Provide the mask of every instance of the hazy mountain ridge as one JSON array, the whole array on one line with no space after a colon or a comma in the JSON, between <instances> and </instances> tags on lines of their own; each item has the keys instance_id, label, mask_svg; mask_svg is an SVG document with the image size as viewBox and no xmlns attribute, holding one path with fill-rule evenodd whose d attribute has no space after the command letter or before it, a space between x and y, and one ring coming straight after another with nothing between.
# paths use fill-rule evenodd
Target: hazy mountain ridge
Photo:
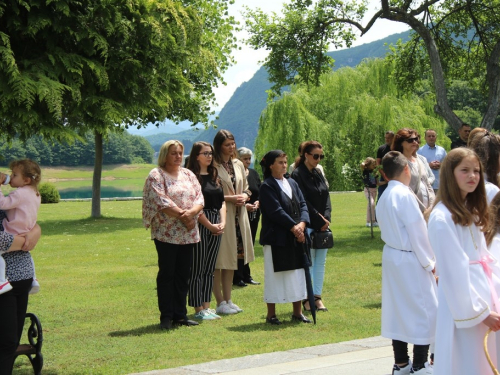
<instances>
[{"instance_id":1,"label":"hazy mountain ridge","mask_svg":"<svg viewBox=\"0 0 500 375\"><path fill-rule=\"evenodd\" d=\"M267 91L271 87L266 69L262 66L250 80L241 84L235 91L231 98L219 113L219 118L213 122L217 127L199 131L187 130L166 133L160 128L148 130L147 138L155 150L168 139L178 139L185 143L186 150L189 151L191 144L197 141L204 141L212 143L214 136L219 129L226 129L233 133L238 147L244 146L253 149L254 143L257 136L260 115L267 105ZM335 61L335 69L347 66L353 67L359 64L363 59L383 57L389 50L389 45L394 44L400 39L408 40L410 31L402 33L394 34L383 39L347 49L334 51L328 53ZM136 131L133 134L145 135ZM172 122L172 126L178 126Z\"/></svg>"}]
</instances>

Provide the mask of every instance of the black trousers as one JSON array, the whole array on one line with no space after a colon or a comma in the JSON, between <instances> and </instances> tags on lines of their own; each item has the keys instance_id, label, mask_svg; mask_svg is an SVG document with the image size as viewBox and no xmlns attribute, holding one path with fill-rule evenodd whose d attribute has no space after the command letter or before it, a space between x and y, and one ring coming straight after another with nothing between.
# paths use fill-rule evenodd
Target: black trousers
<instances>
[{"instance_id":1,"label":"black trousers","mask_svg":"<svg viewBox=\"0 0 500 375\"><path fill-rule=\"evenodd\" d=\"M233 284L237 284L241 281L248 282L252 280L250 267L248 263L244 265L244 259L238 259L237 263L238 267L235 271L233 277ZM251 231L252 237L252 241L255 245L256 232L257 233L260 216L260 209L255 213L255 217L249 220L250 224Z\"/></svg>"},{"instance_id":2,"label":"black trousers","mask_svg":"<svg viewBox=\"0 0 500 375\"><path fill-rule=\"evenodd\" d=\"M169 320L182 320L187 318L186 299L188 291L189 279L193 253L194 244L180 245L162 242L154 239L158 255L158 265L159 269L157 277L157 285L158 305L160 312L160 321L163 322Z\"/></svg>"},{"instance_id":3,"label":"black trousers","mask_svg":"<svg viewBox=\"0 0 500 375\"><path fill-rule=\"evenodd\" d=\"M414 345L413 352L413 368L419 369L423 367L428 358L428 351L430 345ZM409 361L408 350L408 344L405 342L397 340L392 340L393 350L394 351L395 363L406 363Z\"/></svg>"},{"instance_id":4,"label":"black trousers","mask_svg":"<svg viewBox=\"0 0 500 375\"><path fill-rule=\"evenodd\" d=\"M27 310L29 293L32 283L32 278L25 280L11 282L13 289L5 293L0 295L0 375L11 375L14 362L14 354L20 342L24 325L25 317Z\"/></svg>"}]
</instances>

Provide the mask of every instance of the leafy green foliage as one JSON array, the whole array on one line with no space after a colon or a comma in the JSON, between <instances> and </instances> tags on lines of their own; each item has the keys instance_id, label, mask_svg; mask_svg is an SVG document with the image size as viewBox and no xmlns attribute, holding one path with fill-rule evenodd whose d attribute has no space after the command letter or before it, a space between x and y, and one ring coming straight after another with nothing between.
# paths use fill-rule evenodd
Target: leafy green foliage
<instances>
[{"instance_id":1,"label":"leafy green foliage","mask_svg":"<svg viewBox=\"0 0 500 375\"><path fill-rule=\"evenodd\" d=\"M428 78L432 80L436 103L434 109L455 131L464 123L449 105L447 95L447 86L452 79L468 81L484 91L487 97L487 106L480 126L491 129L500 110L500 30L497 26L500 22L500 0L471 0L467 1L439 0L420 2L415 1L381 0L380 7L364 26L360 22L366 11L366 2L330 0L307 1L301 0L290 0L290 4L284 6L282 16L268 17L259 10L247 10L247 28L251 35L248 41L254 48L265 48L271 51L264 63L274 84L271 96L279 95L281 88L293 82L319 85L321 76L332 63L325 54L327 44L335 46L350 45L354 37L351 29L357 29L363 36L379 18L406 24L415 31L413 38L409 43L396 48L397 55L395 59L400 86L412 93L419 79Z\"/></svg>"},{"instance_id":2,"label":"leafy green foliage","mask_svg":"<svg viewBox=\"0 0 500 375\"><path fill-rule=\"evenodd\" d=\"M60 195L58 190L57 189L54 184L47 182L45 183L40 183L38 189L41 196L41 202L42 204L49 203L59 203L60 199Z\"/></svg>"},{"instance_id":3,"label":"leafy green foliage","mask_svg":"<svg viewBox=\"0 0 500 375\"><path fill-rule=\"evenodd\" d=\"M400 93L392 76L393 65L383 60L366 60L356 68L343 68L320 77L320 86L308 89L302 85L293 85L291 93L286 93L278 100L268 105L261 117L258 137L256 141L256 157L260 157L269 150L275 148L283 149L287 153L290 164L296 154L298 145L305 140L318 140L323 146L326 158L322 161L331 190L337 191L350 190L359 190L362 186L359 165L367 156L376 157L376 149L384 143L384 133L388 130L396 131L404 127L414 128L421 134L428 128L436 129L439 137L437 143L448 149L451 141L444 136L446 123L433 112L434 95L430 94L421 96Z\"/></svg>"}]
</instances>

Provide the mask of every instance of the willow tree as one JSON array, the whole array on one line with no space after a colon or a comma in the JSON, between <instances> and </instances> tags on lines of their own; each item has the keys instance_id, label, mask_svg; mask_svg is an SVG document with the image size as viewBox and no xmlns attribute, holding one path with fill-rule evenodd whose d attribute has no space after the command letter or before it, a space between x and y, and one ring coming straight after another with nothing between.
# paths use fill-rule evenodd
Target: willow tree
<instances>
[{"instance_id":1,"label":"willow tree","mask_svg":"<svg viewBox=\"0 0 500 375\"><path fill-rule=\"evenodd\" d=\"M400 93L395 79L392 74L394 67L392 63L379 59L365 61L355 68L343 68L321 76L318 87L308 88L304 85L293 85L291 91L269 105L261 115L258 136L256 142L256 154L260 156L270 149L281 148L288 154L291 160L297 153L297 147L302 141L311 139L319 141L323 145L326 157L322 163L325 167L326 174L332 190L349 190L358 189L361 185L359 163L368 156L375 157L376 148L384 143L384 133L388 130L397 130L403 127L415 128L422 134L427 127L437 130L439 144L449 149L450 141L445 135L446 123L433 112L434 95L430 94L422 96Z\"/></svg>"},{"instance_id":2,"label":"willow tree","mask_svg":"<svg viewBox=\"0 0 500 375\"><path fill-rule=\"evenodd\" d=\"M488 105L480 126L491 129L500 109L500 21L500 0L380 0L380 9L376 11L365 25L362 20L367 10L367 1L352 0L348 1L334 0L290 0L289 4L284 5L282 16L268 15L259 10L247 10L247 27L251 35L249 42L255 49L264 48L271 51L265 61L265 65L274 84L273 91L279 95L281 88L292 83L319 84L321 74L332 68L333 60L325 54L328 48L350 46L355 37L355 29L363 35L369 31L378 19L384 19L408 25L415 33L415 40L402 53L400 72L407 73L409 81L416 79L410 75L430 72L435 94L435 110L452 128L458 129L463 122L450 107L447 96L448 79L457 78L481 81L485 87ZM415 62L424 60L427 64L419 64L424 68L417 72Z\"/></svg>"},{"instance_id":3,"label":"willow tree","mask_svg":"<svg viewBox=\"0 0 500 375\"><path fill-rule=\"evenodd\" d=\"M96 154L93 183L92 217L100 217L100 185L102 166L102 146L108 132L127 127L159 122L167 118L177 121L207 122L215 99L212 89L222 80L222 74L233 61L230 54L235 43L232 33L236 21L227 15L227 5L230 0L81 0L28 1L0 0L0 116L1 132L10 137L19 136L25 139L35 134L57 139L93 132L95 136Z\"/></svg>"}]
</instances>

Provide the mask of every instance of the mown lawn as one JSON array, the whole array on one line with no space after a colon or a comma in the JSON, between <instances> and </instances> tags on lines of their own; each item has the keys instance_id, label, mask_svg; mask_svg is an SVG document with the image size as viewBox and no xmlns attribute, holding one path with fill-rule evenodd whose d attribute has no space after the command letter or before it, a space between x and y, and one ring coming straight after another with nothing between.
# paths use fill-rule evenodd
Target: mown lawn
<instances>
[{"instance_id":1,"label":"mown lawn","mask_svg":"<svg viewBox=\"0 0 500 375\"><path fill-rule=\"evenodd\" d=\"M106 217L99 219L90 219L90 202L63 202L52 205L43 205L38 216L44 234L33 254L41 287L40 293L31 297L29 311L36 313L42 321L44 332L44 374L122 374L181 366L215 360L374 336L380 334L380 298L382 241L377 227L374 240L365 226L366 201L362 193L332 194L333 220L331 228L335 237L335 247L329 251L323 297L330 312L318 313L318 325L297 325L290 322L291 304L277 306L278 317L286 323L278 327L265 324L266 307L262 300L263 286L250 286L233 291L233 300L244 309L243 313L204 323L197 327L183 327L167 332L159 330L155 280L157 269L156 251L147 231L142 227L141 212L141 201L125 201L102 202L102 214ZM264 281L262 249L256 246L256 261L251 264L254 279ZM14 374L32 374L27 358L17 359Z\"/></svg>"}]
</instances>

